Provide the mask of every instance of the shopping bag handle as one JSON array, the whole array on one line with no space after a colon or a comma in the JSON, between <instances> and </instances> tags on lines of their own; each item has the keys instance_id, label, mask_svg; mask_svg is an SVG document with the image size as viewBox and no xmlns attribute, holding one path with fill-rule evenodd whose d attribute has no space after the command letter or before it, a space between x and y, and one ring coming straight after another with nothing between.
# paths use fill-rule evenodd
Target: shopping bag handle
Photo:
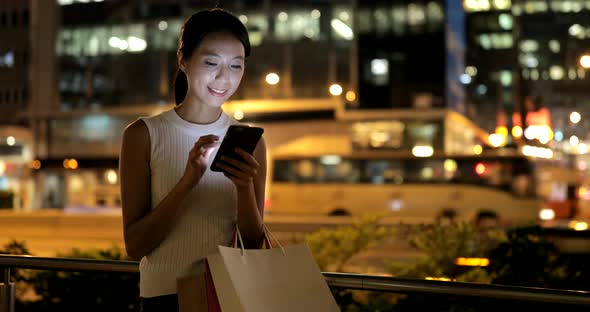
<instances>
[{"instance_id":1,"label":"shopping bag handle","mask_svg":"<svg viewBox=\"0 0 590 312\"><path fill-rule=\"evenodd\" d=\"M284 248L278 240L272 233L269 229L266 224L263 224L263 232L264 238L270 250L272 247L271 239L275 241L278 246L281 250L282 254L285 255L285 251ZM240 248L241 252L241 255L243 255L245 249L242 238L239 228L236 223L236 228L233 241L232 247L236 248Z\"/></svg>"},{"instance_id":2,"label":"shopping bag handle","mask_svg":"<svg viewBox=\"0 0 590 312\"><path fill-rule=\"evenodd\" d=\"M285 252L284 249L280 242L279 241L272 233L266 224L263 224L263 230L265 238L271 248L272 248L272 246L271 239L275 241L278 246L281 250L284 256Z\"/></svg>"}]
</instances>

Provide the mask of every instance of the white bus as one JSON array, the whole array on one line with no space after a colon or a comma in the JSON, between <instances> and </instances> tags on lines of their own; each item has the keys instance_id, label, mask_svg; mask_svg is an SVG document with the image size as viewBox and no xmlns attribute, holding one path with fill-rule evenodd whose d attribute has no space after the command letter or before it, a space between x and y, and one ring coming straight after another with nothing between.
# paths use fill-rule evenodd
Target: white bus
<instances>
[{"instance_id":1,"label":"white bus","mask_svg":"<svg viewBox=\"0 0 590 312\"><path fill-rule=\"evenodd\" d=\"M408 152L401 151L375 150L355 151L350 148L350 139L346 136L308 136L272 151L267 212L270 214L323 215L359 215L367 213L384 214L386 218L402 222L430 222L446 219L478 221L488 218L506 225L537 222L539 213L544 206L544 199L539 195L534 161L524 156L514 155L491 155L485 152L481 155L461 156L447 156L434 152L430 157L417 157Z\"/></svg>"}]
</instances>

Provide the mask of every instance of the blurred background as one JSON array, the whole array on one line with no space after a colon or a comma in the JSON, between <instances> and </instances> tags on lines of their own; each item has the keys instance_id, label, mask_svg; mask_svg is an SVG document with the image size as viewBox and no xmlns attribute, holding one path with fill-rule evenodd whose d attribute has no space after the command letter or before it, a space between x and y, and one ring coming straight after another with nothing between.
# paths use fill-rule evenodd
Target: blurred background
<instances>
[{"instance_id":1,"label":"blurred background","mask_svg":"<svg viewBox=\"0 0 590 312\"><path fill-rule=\"evenodd\" d=\"M122 247L118 163L121 136L125 126L140 117L156 114L174 107L172 83L177 66L176 51L180 26L196 10L218 6L233 12L248 29L253 48L241 86L223 109L239 121L265 128L269 167L264 219L279 233L308 233L325 226L346 225L362 215L375 215L380 224L451 224L464 221L478 229L512 229L526 225L585 233L590 212L589 148L590 108L590 0L318 0L310 1L254 0L215 1L173 0L0 0L0 235L4 241L25 240L34 254L49 255L75 247L107 247L114 242ZM371 266L375 259L414 258L413 250L386 248L368 256L358 271L384 271ZM590 247L586 240L559 240L562 249L584 254Z\"/></svg>"}]
</instances>

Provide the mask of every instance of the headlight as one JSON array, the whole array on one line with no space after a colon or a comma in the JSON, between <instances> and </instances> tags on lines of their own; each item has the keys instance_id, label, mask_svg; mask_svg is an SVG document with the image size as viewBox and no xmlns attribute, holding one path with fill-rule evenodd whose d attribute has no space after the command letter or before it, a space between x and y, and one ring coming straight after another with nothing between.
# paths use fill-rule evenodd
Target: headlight
<instances>
[{"instance_id":1,"label":"headlight","mask_svg":"<svg viewBox=\"0 0 590 312\"><path fill-rule=\"evenodd\" d=\"M588 223L581 221L577 221L573 220L568 223L568 227L577 231L584 231L588 229Z\"/></svg>"},{"instance_id":2,"label":"headlight","mask_svg":"<svg viewBox=\"0 0 590 312\"><path fill-rule=\"evenodd\" d=\"M539 218L542 220L546 221L553 220L555 217L555 213L553 209L548 208L544 208L539 211Z\"/></svg>"}]
</instances>

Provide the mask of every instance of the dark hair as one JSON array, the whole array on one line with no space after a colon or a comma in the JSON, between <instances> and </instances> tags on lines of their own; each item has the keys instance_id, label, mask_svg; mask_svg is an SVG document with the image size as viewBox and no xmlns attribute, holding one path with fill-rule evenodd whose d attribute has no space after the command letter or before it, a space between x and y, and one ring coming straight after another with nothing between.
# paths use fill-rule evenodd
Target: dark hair
<instances>
[{"instance_id":1,"label":"dark hair","mask_svg":"<svg viewBox=\"0 0 590 312\"><path fill-rule=\"evenodd\" d=\"M247 30L240 20L230 13L222 9L217 8L197 12L187 19L181 29L178 45L177 53L184 58L190 57L206 36L211 33L223 31L227 31L236 37L242 44L244 48L246 59L249 55L251 49ZM181 103L186 96L188 89L188 84L186 74L178 68L175 79L174 84L175 101L177 105Z\"/></svg>"}]
</instances>

